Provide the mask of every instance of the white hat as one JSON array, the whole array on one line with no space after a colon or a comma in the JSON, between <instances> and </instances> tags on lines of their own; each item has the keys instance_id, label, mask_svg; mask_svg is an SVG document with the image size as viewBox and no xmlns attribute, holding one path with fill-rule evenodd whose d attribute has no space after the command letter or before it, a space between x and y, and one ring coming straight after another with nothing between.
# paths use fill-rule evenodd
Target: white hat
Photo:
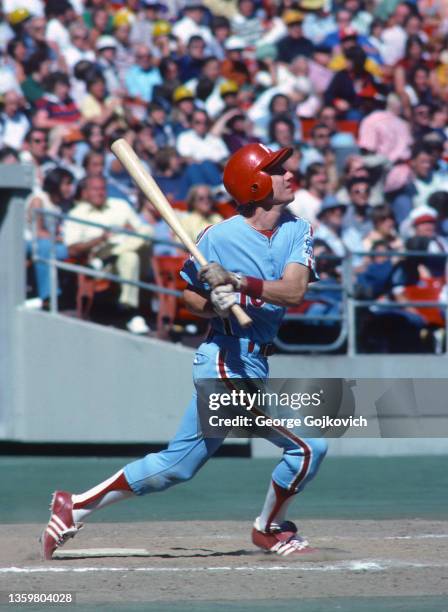
<instances>
[{"instance_id":1,"label":"white hat","mask_svg":"<svg viewBox=\"0 0 448 612\"><path fill-rule=\"evenodd\" d=\"M421 223L430 222L436 222L438 217L437 211L433 208L425 205L421 205L413 209L410 214L409 219L412 225L417 225Z\"/></svg>"},{"instance_id":2,"label":"white hat","mask_svg":"<svg viewBox=\"0 0 448 612\"><path fill-rule=\"evenodd\" d=\"M245 41L241 38L237 36L230 36L224 45L226 50L241 50L245 49L246 45Z\"/></svg>"},{"instance_id":3,"label":"white hat","mask_svg":"<svg viewBox=\"0 0 448 612\"><path fill-rule=\"evenodd\" d=\"M118 45L116 40L113 36L107 35L103 35L98 38L95 46L98 51L108 48L112 48L116 49Z\"/></svg>"}]
</instances>

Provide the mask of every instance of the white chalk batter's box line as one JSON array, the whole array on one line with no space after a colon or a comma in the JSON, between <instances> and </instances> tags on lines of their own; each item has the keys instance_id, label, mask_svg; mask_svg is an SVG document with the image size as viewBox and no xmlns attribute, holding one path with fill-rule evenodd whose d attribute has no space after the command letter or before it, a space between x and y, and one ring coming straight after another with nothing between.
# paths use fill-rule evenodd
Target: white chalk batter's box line
<instances>
[{"instance_id":1,"label":"white chalk batter's box line","mask_svg":"<svg viewBox=\"0 0 448 612\"><path fill-rule=\"evenodd\" d=\"M166 573L196 573L229 571L234 572L246 572L305 571L325 572L334 571L364 572L369 571L378 572L396 569L407 569L448 568L448 564L440 564L405 562L394 560L358 560L340 562L329 564L305 564L262 566L239 566L199 567L195 568L177 567L71 567L12 567L0 568L0 574L60 573L121 572Z\"/></svg>"}]
</instances>

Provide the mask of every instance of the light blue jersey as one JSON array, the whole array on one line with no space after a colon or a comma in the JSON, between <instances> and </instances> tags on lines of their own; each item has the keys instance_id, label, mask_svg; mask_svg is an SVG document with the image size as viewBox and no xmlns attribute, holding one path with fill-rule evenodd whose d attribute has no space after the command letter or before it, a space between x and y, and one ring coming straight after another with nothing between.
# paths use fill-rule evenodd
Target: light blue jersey
<instances>
[{"instance_id":1,"label":"light blue jersey","mask_svg":"<svg viewBox=\"0 0 448 612\"><path fill-rule=\"evenodd\" d=\"M263 355L262 346L271 341L276 334L285 310L284 308L240 295L239 300L253 320L253 324L246 329L241 328L233 317L224 321L217 317L211 320L215 333L208 337L197 349L193 365L194 393L179 429L167 449L158 453L152 453L127 465L124 471L127 481L134 492L140 495L162 490L191 478L218 449L225 437L205 437L202 431L198 408L197 386L200 380L218 379L227 384L234 378L267 380L269 371L267 358ZM267 280L279 280L288 264L294 262L309 267L311 280L317 280L314 267L312 231L308 222L285 213L271 238L253 228L239 215L206 229L198 239L199 248L209 262L218 262L228 270ZM300 438L279 433L268 438L285 451L272 476L275 483L293 493L300 492L315 475L328 447L323 439ZM181 275L192 286L209 289L197 279L198 266L191 257L185 264ZM232 336L223 326L231 320Z\"/></svg>"},{"instance_id":2,"label":"light blue jersey","mask_svg":"<svg viewBox=\"0 0 448 612\"><path fill-rule=\"evenodd\" d=\"M227 270L269 281L280 280L287 265L291 263L298 263L310 268L310 281L317 280L313 252L312 228L307 221L293 216L288 212L284 212L276 229L270 238L252 227L243 216L238 215L208 228L200 235L197 244L207 261L220 263ZM276 335L286 309L242 294L238 294L238 301L252 319L252 325L243 329L232 315L226 322L217 317L211 320L212 327L218 333L226 333L251 340L261 344L271 342ZM197 274L200 266L191 257L185 264L181 273L182 278L195 287L208 290L208 287L199 281Z\"/></svg>"}]
</instances>

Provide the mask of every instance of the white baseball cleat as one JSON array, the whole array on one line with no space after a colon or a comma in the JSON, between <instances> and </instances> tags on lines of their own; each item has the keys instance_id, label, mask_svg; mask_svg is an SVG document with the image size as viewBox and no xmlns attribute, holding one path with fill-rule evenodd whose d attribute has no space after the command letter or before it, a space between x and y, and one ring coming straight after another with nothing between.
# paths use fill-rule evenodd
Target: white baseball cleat
<instances>
[{"instance_id":1,"label":"white baseball cleat","mask_svg":"<svg viewBox=\"0 0 448 612\"><path fill-rule=\"evenodd\" d=\"M259 520L257 517L252 532L252 542L262 550L284 556L310 553L311 552L316 552L317 549L311 547L308 541L297 534L297 527L292 521L285 521L279 525L272 523L268 531L261 530Z\"/></svg>"}]
</instances>

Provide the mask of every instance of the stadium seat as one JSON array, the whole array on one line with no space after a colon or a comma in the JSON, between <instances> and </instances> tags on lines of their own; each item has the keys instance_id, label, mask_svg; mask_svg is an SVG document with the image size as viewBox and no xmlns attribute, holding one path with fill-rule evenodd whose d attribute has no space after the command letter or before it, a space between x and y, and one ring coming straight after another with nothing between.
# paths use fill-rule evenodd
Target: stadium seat
<instances>
[{"instance_id":1,"label":"stadium seat","mask_svg":"<svg viewBox=\"0 0 448 612\"><path fill-rule=\"evenodd\" d=\"M237 211L234 205L230 202L221 202L216 205L216 211L225 219L227 219L237 214Z\"/></svg>"},{"instance_id":2,"label":"stadium seat","mask_svg":"<svg viewBox=\"0 0 448 612\"><path fill-rule=\"evenodd\" d=\"M430 277L420 281L418 285L406 286L404 290L404 296L408 301L431 302L435 302L439 301L441 292L443 287L443 279ZM442 309L437 307L415 307L419 314L423 317L429 326L440 328L445 327L445 321L442 313Z\"/></svg>"},{"instance_id":3,"label":"stadium seat","mask_svg":"<svg viewBox=\"0 0 448 612\"><path fill-rule=\"evenodd\" d=\"M159 296L159 310L157 314L157 335L160 337L166 337L175 322L185 322L198 321L198 317L189 312L185 307L182 299L173 295L161 293ZM165 288L183 291L188 284L180 277L179 272L185 261L185 256L174 257L172 256L152 256L152 265L156 283Z\"/></svg>"},{"instance_id":4,"label":"stadium seat","mask_svg":"<svg viewBox=\"0 0 448 612\"><path fill-rule=\"evenodd\" d=\"M107 290L111 287L111 281L104 279L92 277L85 274L79 273L77 277L76 306L76 310L78 318L86 320L89 319L90 313L93 303L94 298L96 293L101 293ZM85 257L81 258L76 258L72 257L65 260L68 263L85 266L87 262Z\"/></svg>"}]
</instances>

